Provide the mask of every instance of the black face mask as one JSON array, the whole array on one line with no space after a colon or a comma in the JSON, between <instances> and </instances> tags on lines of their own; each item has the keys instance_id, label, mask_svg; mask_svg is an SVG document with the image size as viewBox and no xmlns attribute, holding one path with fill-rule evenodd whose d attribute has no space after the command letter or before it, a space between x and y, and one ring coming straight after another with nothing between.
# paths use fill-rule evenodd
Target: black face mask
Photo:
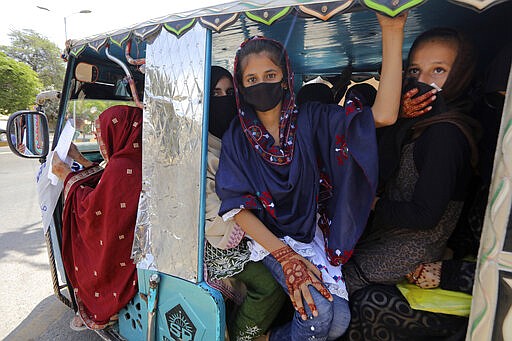
<instances>
[{"instance_id":1,"label":"black face mask","mask_svg":"<svg viewBox=\"0 0 512 341\"><path fill-rule=\"evenodd\" d=\"M279 102L283 99L283 88L281 82L271 83L263 82L243 89L243 96L245 101L249 104L257 111L261 112L265 112L277 106Z\"/></svg>"},{"instance_id":2,"label":"black face mask","mask_svg":"<svg viewBox=\"0 0 512 341\"><path fill-rule=\"evenodd\" d=\"M224 133L228 128L232 120L236 115L237 110L235 97L232 95L225 96L210 96L209 121L209 132L220 139Z\"/></svg>"},{"instance_id":3,"label":"black face mask","mask_svg":"<svg viewBox=\"0 0 512 341\"><path fill-rule=\"evenodd\" d=\"M415 77L409 77L404 80L404 84L402 94L404 94L408 91L414 88L418 88L418 93L411 98L415 98L424 94L434 89L431 85L418 81ZM442 97L442 92L436 93L436 100L429 105L433 108L427 113L429 117L430 116L441 113L447 110L445 103Z\"/></svg>"}]
</instances>

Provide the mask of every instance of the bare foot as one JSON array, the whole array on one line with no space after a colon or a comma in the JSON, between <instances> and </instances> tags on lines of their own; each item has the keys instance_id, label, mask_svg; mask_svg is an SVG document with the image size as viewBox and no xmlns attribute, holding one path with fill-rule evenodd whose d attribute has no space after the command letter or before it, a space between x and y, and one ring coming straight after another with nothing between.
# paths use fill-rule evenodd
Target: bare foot
<instances>
[{"instance_id":1,"label":"bare foot","mask_svg":"<svg viewBox=\"0 0 512 341\"><path fill-rule=\"evenodd\" d=\"M75 331L82 331L86 329L88 329L87 328L79 316L75 314L73 318L71 319L70 324L70 328Z\"/></svg>"}]
</instances>

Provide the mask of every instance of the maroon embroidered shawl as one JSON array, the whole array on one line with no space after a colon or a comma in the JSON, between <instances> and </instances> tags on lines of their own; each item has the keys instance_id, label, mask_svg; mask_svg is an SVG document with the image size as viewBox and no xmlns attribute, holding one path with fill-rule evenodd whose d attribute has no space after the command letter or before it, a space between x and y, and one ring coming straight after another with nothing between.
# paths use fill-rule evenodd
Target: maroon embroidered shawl
<instances>
[{"instance_id":1,"label":"maroon embroidered shawl","mask_svg":"<svg viewBox=\"0 0 512 341\"><path fill-rule=\"evenodd\" d=\"M99 118L101 130L98 140L108 158L108 163L103 172L98 165L76 173L72 173L65 179L65 205L63 215L63 231L62 250L64 265L69 280L74 289L81 316L90 329L99 329L109 322L110 317L127 304L137 291L136 267L130 258L139 197L141 188L142 134L142 112L139 108L126 106L114 106L104 111Z\"/></svg>"}]
</instances>

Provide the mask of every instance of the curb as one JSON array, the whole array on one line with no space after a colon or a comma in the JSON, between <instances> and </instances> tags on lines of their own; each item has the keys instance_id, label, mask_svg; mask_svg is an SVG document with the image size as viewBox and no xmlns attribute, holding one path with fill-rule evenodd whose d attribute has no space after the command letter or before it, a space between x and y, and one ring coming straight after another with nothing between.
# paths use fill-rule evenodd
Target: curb
<instances>
[{"instance_id":1,"label":"curb","mask_svg":"<svg viewBox=\"0 0 512 341\"><path fill-rule=\"evenodd\" d=\"M45 333L52 324L62 318L63 315L70 310L66 305L58 301L56 297L52 295L40 302L34 309L4 340L35 340L39 336Z\"/></svg>"}]
</instances>

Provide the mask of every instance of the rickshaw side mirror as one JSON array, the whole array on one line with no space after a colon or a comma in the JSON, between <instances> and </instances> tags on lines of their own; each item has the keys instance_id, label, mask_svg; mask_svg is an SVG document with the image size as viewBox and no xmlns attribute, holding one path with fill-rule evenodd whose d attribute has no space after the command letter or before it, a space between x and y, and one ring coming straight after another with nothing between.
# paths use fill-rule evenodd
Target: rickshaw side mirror
<instances>
[{"instance_id":1,"label":"rickshaw side mirror","mask_svg":"<svg viewBox=\"0 0 512 341\"><path fill-rule=\"evenodd\" d=\"M81 62L76 65L75 70L75 79L82 82L89 83L94 83L96 82L98 78L99 70L97 66L92 64Z\"/></svg>"},{"instance_id":2,"label":"rickshaw side mirror","mask_svg":"<svg viewBox=\"0 0 512 341\"><path fill-rule=\"evenodd\" d=\"M49 149L49 135L48 122L44 113L36 111L18 111L10 116L7 123L7 138L8 144L12 152L17 155L26 158L43 158L47 156Z\"/></svg>"}]
</instances>

